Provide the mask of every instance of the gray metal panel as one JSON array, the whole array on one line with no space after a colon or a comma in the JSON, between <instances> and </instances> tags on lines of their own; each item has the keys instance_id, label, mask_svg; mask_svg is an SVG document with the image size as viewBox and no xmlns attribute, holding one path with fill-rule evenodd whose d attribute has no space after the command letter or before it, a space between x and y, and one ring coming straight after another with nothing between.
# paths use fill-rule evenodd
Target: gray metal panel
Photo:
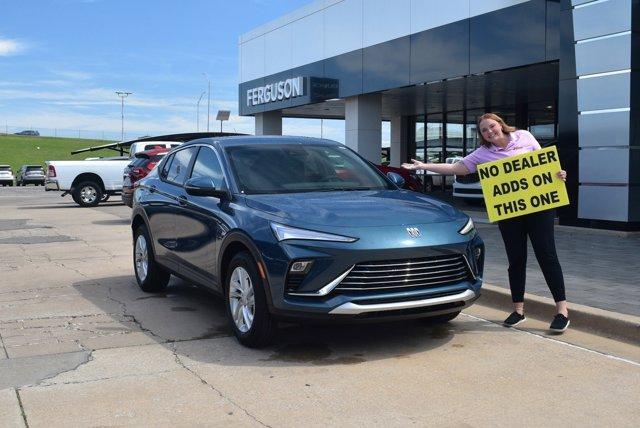
<instances>
[{"instance_id":1,"label":"gray metal panel","mask_svg":"<svg viewBox=\"0 0 640 428\"><path fill-rule=\"evenodd\" d=\"M580 40L631 30L631 0L609 0L604 2L573 9L574 30L575 40Z\"/></svg>"},{"instance_id":2,"label":"gray metal panel","mask_svg":"<svg viewBox=\"0 0 640 428\"><path fill-rule=\"evenodd\" d=\"M585 219L620 221L628 221L629 197L629 187L616 186L598 186L580 185L579 189L578 208L578 217Z\"/></svg>"},{"instance_id":3,"label":"gray metal panel","mask_svg":"<svg viewBox=\"0 0 640 428\"><path fill-rule=\"evenodd\" d=\"M579 147L608 146L625 146L629 145L629 134L630 112L615 112L595 114L578 115L579 131Z\"/></svg>"},{"instance_id":4,"label":"gray metal panel","mask_svg":"<svg viewBox=\"0 0 640 428\"><path fill-rule=\"evenodd\" d=\"M578 110L582 111L601 110L605 109L626 108L630 106L630 73L612 75L582 79L578 79L577 84Z\"/></svg>"},{"instance_id":5,"label":"gray metal panel","mask_svg":"<svg viewBox=\"0 0 640 428\"><path fill-rule=\"evenodd\" d=\"M576 57L576 70L578 76L606 72L628 69L631 69L631 34L626 35L597 40L591 42L579 43L575 45Z\"/></svg>"},{"instance_id":6,"label":"gray metal panel","mask_svg":"<svg viewBox=\"0 0 640 428\"><path fill-rule=\"evenodd\" d=\"M579 183L618 184L627 184L629 180L629 150L625 148L587 148L579 151L579 163L580 167L579 174Z\"/></svg>"}]
</instances>

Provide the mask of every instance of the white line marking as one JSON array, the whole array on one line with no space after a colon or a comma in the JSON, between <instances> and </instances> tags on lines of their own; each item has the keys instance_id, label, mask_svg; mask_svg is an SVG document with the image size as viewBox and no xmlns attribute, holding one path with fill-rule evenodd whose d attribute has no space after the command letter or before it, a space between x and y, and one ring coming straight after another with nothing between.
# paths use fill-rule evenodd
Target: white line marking
<instances>
[{"instance_id":1,"label":"white line marking","mask_svg":"<svg viewBox=\"0 0 640 428\"><path fill-rule=\"evenodd\" d=\"M523 333L528 334L541 339L546 340L563 345L573 348L585 351L608 358L640 367L640 362L638 362L609 354L584 347L559 340L544 336L525 330L514 327L509 328ZM482 318L464 313L462 314L466 316L475 319L475 320L487 322L498 326L499 324L495 322Z\"/></svg>"}]
</instances>

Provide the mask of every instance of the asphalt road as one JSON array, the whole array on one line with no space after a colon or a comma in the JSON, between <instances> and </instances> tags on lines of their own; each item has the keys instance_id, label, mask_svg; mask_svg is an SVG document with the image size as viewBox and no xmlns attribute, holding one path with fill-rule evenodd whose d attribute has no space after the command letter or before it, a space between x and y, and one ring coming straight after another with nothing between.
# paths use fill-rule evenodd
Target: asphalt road
<instances>
[{"instance_id":1,"label":"asphalt road","mask_svg":"<svg viewBox=\"0 0 640 428\"><path fill-rule=\"evenodd\" d=\"M531 320L520 329L505 329L499 323L506 314L476 304L450 324L436 326L417 321L353 326L283 326L274 346L260 350L245 349L230 336L220 299L181 281L173 279L165 294L143 294L136 286L132 266L128 208L116 200L92 209L79 208L69 199L33 187L0 189L0 426L252 426L610 426L637 426L640 422L640 347L575 331L557 337L546 333L546 322Z\"/></svg>"}]
</instances>

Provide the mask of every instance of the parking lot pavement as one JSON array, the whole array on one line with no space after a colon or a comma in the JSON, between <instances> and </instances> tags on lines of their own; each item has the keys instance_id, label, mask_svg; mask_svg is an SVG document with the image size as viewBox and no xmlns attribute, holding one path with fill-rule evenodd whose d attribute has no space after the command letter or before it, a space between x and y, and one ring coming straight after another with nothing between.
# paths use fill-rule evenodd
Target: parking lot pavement
<instances>
[{"instance_id":1,"label":"parking lot pavement","mask_svg":"<svg viewBox=\"0 0 640 428\"><path fill-rule=\"evenodd\" d=\"M145 294L136 287L131 262L131 240L128 222L129 209L115 201L90 209L79 208L69 199L36 188L0 189L0 426L79 426L129 425L316 426L339 425L406 426L411 425L483 426L602 425L637 426L640 416L637 399L640 394L640 347L575 331L559 336L548 336L542 323L531 319L520 330L506 329L497 324L504 314L478 304L447 325L431 325L418 321L342 326L284 325L274 345L262 350L245 349L236 342L226 324L222 303L214 296L174 278L165 293Z\"/></svg>"}]
</instances>

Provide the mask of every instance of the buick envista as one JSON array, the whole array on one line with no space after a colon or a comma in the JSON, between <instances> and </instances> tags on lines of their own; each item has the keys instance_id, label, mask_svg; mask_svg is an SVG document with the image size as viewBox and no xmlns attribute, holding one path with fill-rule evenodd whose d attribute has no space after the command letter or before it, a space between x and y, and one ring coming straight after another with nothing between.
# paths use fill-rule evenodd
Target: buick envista
<instances>
[{"instance_id":1,"label":"buick envista","mask_svg":"<svg viewBox=\"0 0 640 428\"><path fill-rule=\"evenodd\" d=\"M396 173L385 174L343 144L322 139L277 136L261 137L202 138L185 144L169 153L147 177L141 180L134 193L132 219L134 271L140 288L148 293L164 290L172 274L214 291L224 299L229 322L238 340L245 346L256 347L269 344L280 320L373 320L429 317L435 322L450 321L480 296L485 248L469 217L449 204L419 193L400 189L403 179Z\"/></svg>"}]
</instances>

